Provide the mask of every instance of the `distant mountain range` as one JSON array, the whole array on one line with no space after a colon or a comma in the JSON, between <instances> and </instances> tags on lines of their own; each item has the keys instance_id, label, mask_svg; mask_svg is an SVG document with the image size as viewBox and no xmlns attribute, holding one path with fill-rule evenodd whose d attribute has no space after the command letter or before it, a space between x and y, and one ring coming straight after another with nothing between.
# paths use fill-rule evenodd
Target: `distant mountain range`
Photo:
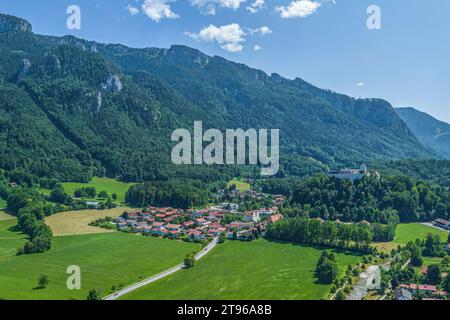
<instances>
[{"instance_id":1,"label":"distant mountain range","mask_svg":"<svg viewBox=\"0 0 450 320\"><path fill-rule=\"evenodd\" d=\"M0 14L0 168L10 170L21 168L41 176L51 176L63 180L86 180L91 174L104 174L128 180L166 179L173 176L194 175L214 178L218 173L196 169L186 173L187 169L173 166L170 161L171 133L176 128L192 128L193 121L202 120L205 128L279 128L281 137L281 174L299 173L308 165L320 166L351 165L366 161L384 159L432 158L438 155L421 144L388 102L380 99L356 99L327 90L320 89L300 79L288 80L277 74L268 75L262 71L215 56L211 57L197 50L183 46L173 46L168 49L151 48L135 49L117 44L102 44L69 36L57 37L33 34L30 22L14 17Z\"/></svg>"},{"instance_id":2,"label":"distant mountain range","mask_svg":"<svg viewBox=\"0 0 450 320\"><path fill-rule=\"evenodd\" d=\"M400 118L405 122L421 143L425 146L430 148L446 159L450 159L450 124L436 119L428 114L417 110L408 106L407 108L397 108L395 109Z\"/></svg>"}]
</instances>

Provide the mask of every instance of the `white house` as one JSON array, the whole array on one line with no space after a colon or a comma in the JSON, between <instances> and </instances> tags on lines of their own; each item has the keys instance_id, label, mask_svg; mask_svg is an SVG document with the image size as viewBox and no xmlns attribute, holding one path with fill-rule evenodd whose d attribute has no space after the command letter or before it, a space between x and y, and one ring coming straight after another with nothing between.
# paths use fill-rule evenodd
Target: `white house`
<instances>
[{"instance_id":1,"label":"white house","mask_svg":"<svg viewBox=\"0 0 450 320\"><path fill-rule=\"evenodd\" d=\"M339 179L348 179L352 181L359 180L363 179L366 176L370 176L370 172L368 172L366 164L362 163L359 169L347 169L349 168L342 169L338 171L330 171L327 176L333 177Z\"/></svg>"}]
</instances>

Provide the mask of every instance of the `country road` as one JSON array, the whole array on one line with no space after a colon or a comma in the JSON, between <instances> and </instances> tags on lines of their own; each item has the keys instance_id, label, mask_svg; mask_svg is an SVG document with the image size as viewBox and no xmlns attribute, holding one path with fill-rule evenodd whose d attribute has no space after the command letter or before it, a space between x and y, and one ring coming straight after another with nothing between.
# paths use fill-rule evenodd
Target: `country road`
<instances>
[{"instance_id":1,"label":"country road","mask_svg":"<svg viewBox=\"0 0 450 320\"><path fill-rule=\"evenodd\" d=\"M159 280L179 271L185 267L183 263L174 267L163 272L153 276L131 285L110 295L106 296L103 300L115 300L126 294L127 294L137 289ZM202 258L214 248L218 244L218 239L214 238L212 241L195 256L195 259L198 260Z\"/></svg>"}]
</instances>

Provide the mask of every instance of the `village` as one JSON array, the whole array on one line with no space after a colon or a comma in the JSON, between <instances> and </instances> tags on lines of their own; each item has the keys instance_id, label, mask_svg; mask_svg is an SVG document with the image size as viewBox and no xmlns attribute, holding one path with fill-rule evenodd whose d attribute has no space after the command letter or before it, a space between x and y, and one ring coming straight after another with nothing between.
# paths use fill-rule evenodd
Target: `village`
<instances>
[{"instance_id":1,"label":"village","mask_svg":"<svg viewBox=\"0 0 450 320\"><path fill-rule=\"evenodd\" d=\"M201 209L191 209L185 210L168 207L150 207L140 210L125 212L114 221L118 230L143 235L198 242L214 238L221 237L232 240L250 241L259 237L266 229L267 225L283 219L282 215L278 213L278 208L285 199L283 195L275 195L272 200L273 206L269 208L265 207L255 210L239 211L239 205L232 202L226 202ZM227 192L228 196L259 199L263 195L251 190L242 192L235 189L221 191L222 195Z\"/></svg>"}]
</instances>

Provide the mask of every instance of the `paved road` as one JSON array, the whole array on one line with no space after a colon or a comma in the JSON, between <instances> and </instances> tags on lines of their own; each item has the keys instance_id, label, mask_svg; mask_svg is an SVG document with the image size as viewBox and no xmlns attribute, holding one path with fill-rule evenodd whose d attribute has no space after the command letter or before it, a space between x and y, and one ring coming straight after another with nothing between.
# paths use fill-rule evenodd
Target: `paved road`
<instances>
[{"instance_id":1,"label":"paved road","mask_svg":"<svg viewBox=\"0 0 450 320\"><path fill-rule=\"evenodd\" d=\"M115 300L126 294L131 292L137 289L159 280L179 271L184 268L184 263L176 266L163 272L129 286L110 295L106 296L103 300ZM215 238L204 248L195 256L195 259L198 260L202 258L214 248L217 244L218 239Z\"/></svg>"}]
</instances>

